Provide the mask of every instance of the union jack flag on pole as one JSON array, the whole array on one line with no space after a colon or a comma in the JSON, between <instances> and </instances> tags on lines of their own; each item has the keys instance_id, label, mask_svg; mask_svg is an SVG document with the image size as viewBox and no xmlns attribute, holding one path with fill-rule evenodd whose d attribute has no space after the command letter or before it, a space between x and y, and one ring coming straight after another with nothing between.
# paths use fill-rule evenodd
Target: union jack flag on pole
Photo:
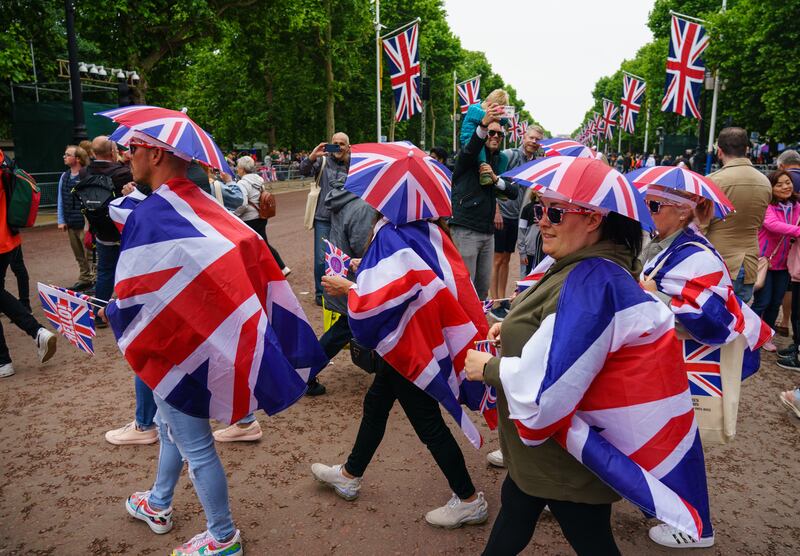
<instances>
[{"instance_id":1,"label":"union jack flag on pole","mask_svg":"<svg viewBox=\"0 0 800 556\"><path fill-rule=\"evenodd\" d=\"M512 143L517 143L519 139L519 116L516 112L509 123L510 134L509 138Z\"/></svg>"},{"instance_id":2,"label":"union jack flag on pole","mask_svg":"<svg viewBox=\"0 0 800 556\"><path fill-rule=\"evenodd\" d=\"M396 112L395 116L397 121L407 120L422 110L422 101L419 93L420 85L420 68L418 47L419 29L420 24L416 23L407 29L393 36L382 41L384 51L388 60L392 87L395 96Z\"/></svg>"},{"instance_id":3,"label":"union jack flag on pole","mask_svg":"<svg viewBox=\"0 0 800 556\"><path fill-rule=\"evenodd\" d=\"M646 86L645 82L627 74L623 74L623 92L620 103L621 109L620 120L620 125L621 129L630 134L634 133L636 119L640 110Z\"/></svg>"},{"instance_id":4,"label":"union jack flag on pole","mask_svg":"<svg viewBox=\"0 0 800 556\"><path fill-rule=\"evenodd\" d=\"M701 119L702 116L698 107L698 101L705 75L705 67L701 57L709 42L709 38L704 28L701 24L689 21L673 15L671 22L671 36L669 46L669 53L666 65L666 75L665 92L661 105L662 111L676 113L686 117Z\"/></svg>"},{"instance_id":5,"label":"union jack flag on pole","mask_svg":"<svg viewBox=\"0 0 800 556\"><path fill-rule=\"evenodd\" d=\"M456 85L461 115L465 114L470 106L481 101L479 96L480 86L480 75L471 78Z\"/></svg>"},{"instance_id":6,"label":"union jack flag on pole","mask_svg":"<svg viewBox=\"0 0 800 556\"><path fill-rule=\"evenodd\" d=\"M610 140L613 138L613 130L616 125L617 115L617 108L613 101L603 98L603 131L605 139Z\"/></svg>"},{"instance_id":7,"label":"union jack flag on pole","mask_svg":"<svg viewBox=\"0 0 800 556\"><path fill-rule=\"evenodd\" d=\"M95 335L94 313L87 299L48 285L38 283L38 291L44 314L58 332L79 349L93 355L94 354L92 339Z\"/></svg>"},{"instance_id":8,"label":"union jack flag on pole","mask_svg":"<svg viewBox=\"0 0 800 556\"><path fill-rule=\"evenodd\" d=\"M527 132L528 126L528 122L526 121L520 121L518 124L518 144L522 141L524 137Z\"/></svg>"}]
</instances>

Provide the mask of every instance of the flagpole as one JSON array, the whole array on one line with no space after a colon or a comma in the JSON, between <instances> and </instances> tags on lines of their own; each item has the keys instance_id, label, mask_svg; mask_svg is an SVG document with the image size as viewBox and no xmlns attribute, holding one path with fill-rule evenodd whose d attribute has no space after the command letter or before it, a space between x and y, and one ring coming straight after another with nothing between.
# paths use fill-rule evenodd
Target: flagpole
<instances>
[{"instance_id":1,"label":"flagpole","mask_svg":"<svg viewBox=\"0 0 800 556\"><path fill-rule=\"evenodd\" d=\"M706 175L710 173L712 161L714 144L714 140L716 132L716 124L720 86L720 73L718 68L715 72L714 89L713 95L711 121L709 127L709 136L707 150L705 173ZM722 0L722 14L726 11L727 0Z\"/></svg>"},{"instance_id":2,"label":"flagpole","mask_svg":"<svg viewBox=\"0 0 800 556\"><path fill-rule=\"evenodd\" d=\"M421 136L420 143L421 141L421 148L424 152L426 149L426 115L425 113L427 102L423 97L421 100L422 106L422 110L420 114ZM424 60L421 64L421 71L420 84L427 76L427 65ZM427 93L430 94L430 91Z\"/></svg>"},{"instance_id":3,"label":"flagpole","mask_svg":"<svg viewBox=\"0 0 800 556\"><path fill-rule=\"evenodd\" d=\"M453 101L452 122L453 126L452 145L452 152L455 153L456 151L456 99L457 75L455 69L453 72Z\"/></svg>"},{"instance_id":4,"label":"flagpole","mask_svg":"<svg viewBox=\"0 0 800 556\"><path fill-rule=\"evenodd\" d=\"M649 130L650 118L649 101L646 104L646 124L644 142L644 153L646 157L648 154L647 150L648 146Z\"/></svg>"},{"instance_id":5,"label":"flagpole","mask_svg":"<svg viewBox=\"0 0 800 556\"><path fill-rule=\"evenodd\" d=\"M375 32L376 62L376 132L377 134L376 141L381 142L381 60L381 45L380 32L381 28L380 19L380 0L375 0L375 20L374 24Z\"/></svg>"}]
</instances>

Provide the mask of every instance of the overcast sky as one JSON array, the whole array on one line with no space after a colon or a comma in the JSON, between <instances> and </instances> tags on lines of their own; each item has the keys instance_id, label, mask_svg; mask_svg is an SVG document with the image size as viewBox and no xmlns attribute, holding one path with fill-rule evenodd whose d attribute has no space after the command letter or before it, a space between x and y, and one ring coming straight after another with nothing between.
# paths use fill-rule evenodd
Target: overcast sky
<instances>
[{"instance_id":1,"label":"overcast sky","mask_svg":"<svg viewBox=\"0 0 800 556\"><path fill-rule=\"evenodd\" d=\"M445 0L448 22L454 34L459 37L464 49L484 51L494 71L515 88L526 109L553 134L571 133L581 122L581 118L592 103L591 92L597 79L616 71L623 60L633 58L638 49L653 38L645 22L654 2L648 0L558 0L554 2L541 0ZM489 91L480 90L482 97Z\"/></svg>"}]
</instances>

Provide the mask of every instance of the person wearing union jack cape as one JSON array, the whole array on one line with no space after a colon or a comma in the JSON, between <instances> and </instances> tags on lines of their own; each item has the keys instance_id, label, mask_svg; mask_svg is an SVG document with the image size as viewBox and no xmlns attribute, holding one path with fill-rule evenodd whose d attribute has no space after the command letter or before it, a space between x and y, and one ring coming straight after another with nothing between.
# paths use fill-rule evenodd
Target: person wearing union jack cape
<instances>
[{"instance_id":1,"label":"person wearing union jack cape","mask_svg":"<svg viewBox=\"0 0 800 556\"><path fill-rule=\"evenodd\" d=\"M651 184L646 187L646 200L659 234L643 253L644 267L641 275L642 287L655 293L675 314L677 334L682 341L683 358L698 419L715 410L725 414L723 429L706 429L701 419L700 430L703 442L728 442L735 430L736 410L722 411L731 405L723 402L723 398L733 394L729 389L738 391L741 380L757 371L760 363L758 349L772 337L772 331L751 308L735 296L731 278L723 260L696 225L708 222L715 209L714 203L708 198L673 188ZM708 522L700 539L692 538L666 523L650 528L649 537L658 544L671 548L708 547L714 545L714 530Z\"/></svg>"},{"instance_id":2,"label":"person wearing union jack cape","mask_svg":"<svg viewBox=\"0 0 800 556\"><path fill-rule=\"evenodd\" d=\"M682 368L672 312L637 283L643 229L654 228L641 195L620 174L599 160L552 156L523 166L514 176L541 189L543 205L539 223L544 252L555 260L537 282L516 297L505 320L492 326L487 339L501 343L501 358L470 349L466 362L467 379L487 382L496 388L501 448L508 471L501 493L501 507L483 554L518 554L530 541L543 508L547 505L577 554L619 554L610 525L611 504L623 496L647 514L700 538L708 514L707 491L703 454L685 372Z\"/></svg>"},{"instance_id":3,"label":"person wearing union jack cape","mask_svg":"<svg viewBox=\"0 0 800 556\"><path fill-rule=\"evenodd\" d=\"M135 130L129 142L134 180L153 189L152 195L137 202L131 195L114 201L110 213L121 230L121 249L114 290L117 296L99 316L108 319L123 355L136 373L153 391L158 410L156 418L161 445L155 482L150 490L132 494L124 504L129 515L145 522L156 533L166 533L173 525L172 497L185 460L206 516L208 529L173 551L173 555L242 555L242 542L230 511L226 476L215 448L209 417L230 424L259 408L270 414L286 409L304 394L308 379L328 362L292 291L260 236L224 209L185 176L191 157L177 140L175 145ZM213 145L210 138L203 132L203 146Z\"/></svg>"}]
</instances>

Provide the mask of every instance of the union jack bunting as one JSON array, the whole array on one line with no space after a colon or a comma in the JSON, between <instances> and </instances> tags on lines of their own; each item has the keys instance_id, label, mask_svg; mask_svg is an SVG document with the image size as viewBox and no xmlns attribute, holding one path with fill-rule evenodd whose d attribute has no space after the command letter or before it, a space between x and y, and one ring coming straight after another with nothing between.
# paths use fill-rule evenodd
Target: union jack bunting
<instances>
[{"instance_id":1,"label":"union jack bunting","mask_svg":"<svg viewBox=\"0 0 800 556\"><path fill-rule=\"evenodd\" d=\"M662 112L674 112L683 116L701 119L702 116L698 107L698 101L705 74L705 67L701 57L709 42L709 38L703 26L699 24L685 20L673 15L671 21L671 35L666 70L665 92L661 105Z\"/></svg>"},{"instance_id":2,"label":"union jack bunting","mask_svg":"<svg viewBox=\"0 0 800 556\"><path fill-rule=\"evenodd\" d=\"M610 140L613 138L613 130L616 125L617 115L617 107L613 102L607 99L603 99L603 131L605 139Z\"/></svg>"},{"instance_id":3,"label":"union jack bunting","mask_svg":"<svg viewBox=\"0 0 800 556\"><path fill-rule=\"evenodd\" d=\"M382 41L384 51L388 60L391 82L395 98L396 111L395 116L397 121L407 120L422 110L422 102L419 94L420 84L420 69L418 49L419 25L415 24L408 29Z\"/></svg>"},{"instance_id":4,"label":"union jack bunting","mask_svg":"<svg viewBox=\"0 0 800 556\"><path fill-rule=\"evenodd\" d=\"M706 529L711 530L703 451L679 346L674 331L674 319L668 307L640 288L627 269L606 259L592 258L578 262L569 272L562 287L556 313L545 315L538 329L522 349L520 357L502 357L499 376L508 402L508 409L523 444L537 446L552 438L615 491L648 514L698 539ZM521 293L523 303L528 291Z\"/></svg>"},{"instance_id":5,"label":"union jack bunting","mask_svg":"<svg viewBox=\"0 0 800 556\"><path fill-rule=\"evenodd\" d=\"M260 236L186 178L170 179L126 214L116 272L115 292L119 299L109 304L106 313L120 349L137 375L162 399L186 414L232 423L258 408L272 414L287 408L304 394L307 380L315 375L328 361L294 294ZM118 205L127 200L124 196L111 202Z\"/></svg>"},{"instance_id":6,"label":"union jack bunting","mask_svg":"<svg viewBox=\"0 0 800 556\"><path fill-rule=\"evenodd\" d=\"M348 272L350 257L339 248L335 246L327 239L323 239L325 246L325 274L328 276L337 276L346 277Z\"/></svg>"},{"instance_id":7,"label":"union jack bunting","mask_svg":"<svg viewBox=\"0 0 800 556\"><path fill-rule=\"evenodd\" d=\"M480 75L477 76L456 85L461 115L465 114L470 106L479 102L480 102L479 89L480 91Z\"/></svg>"},{"instance_id":8,"label":"union jack bunting","mask_svg":"<svg viewBox=\"0 0 800 556\"><path fill-rule=\"evenodd\" d=\"M79 349L93 355L94 354L92 339L95 335L94 313L87 300L57 288L40 283L38 283L38 291L44 314L58 332Z\"/></svg>"},{"instance_id":9,"label":"union jack bunting","mask_svg":"<svg viewBox=\"0 0 800 556\"><path fill-rule=\"evenodd\" d=\"M373 239L360 264L356 286L350 290L348 301L349 323L354 336L363 346L376 350L394 369L438 401L451 415L473 445L480 447L482 440L479 432L462 408L461 401L474 410L479 410L485 393L484 384L467 381L464 366L467 350L487 337L488 327L482 307L461 257L451 240L439 226L427 221L417 221L397 227L383 218L375 227Z\"/></svg>"},{"instance_id":10,"label":"union jack bunting","mask_svg":"<svg viewBox=\"0 0 800 556\"><path fill-rule=\"evenodd\" d=\"M630 134L634 133L636 119L640 110L646 86L645 82L623 73L623 93L620 101L621 111L620 116L621 124L620 122L621 129Z\"/></svg>"}]
</instances>

